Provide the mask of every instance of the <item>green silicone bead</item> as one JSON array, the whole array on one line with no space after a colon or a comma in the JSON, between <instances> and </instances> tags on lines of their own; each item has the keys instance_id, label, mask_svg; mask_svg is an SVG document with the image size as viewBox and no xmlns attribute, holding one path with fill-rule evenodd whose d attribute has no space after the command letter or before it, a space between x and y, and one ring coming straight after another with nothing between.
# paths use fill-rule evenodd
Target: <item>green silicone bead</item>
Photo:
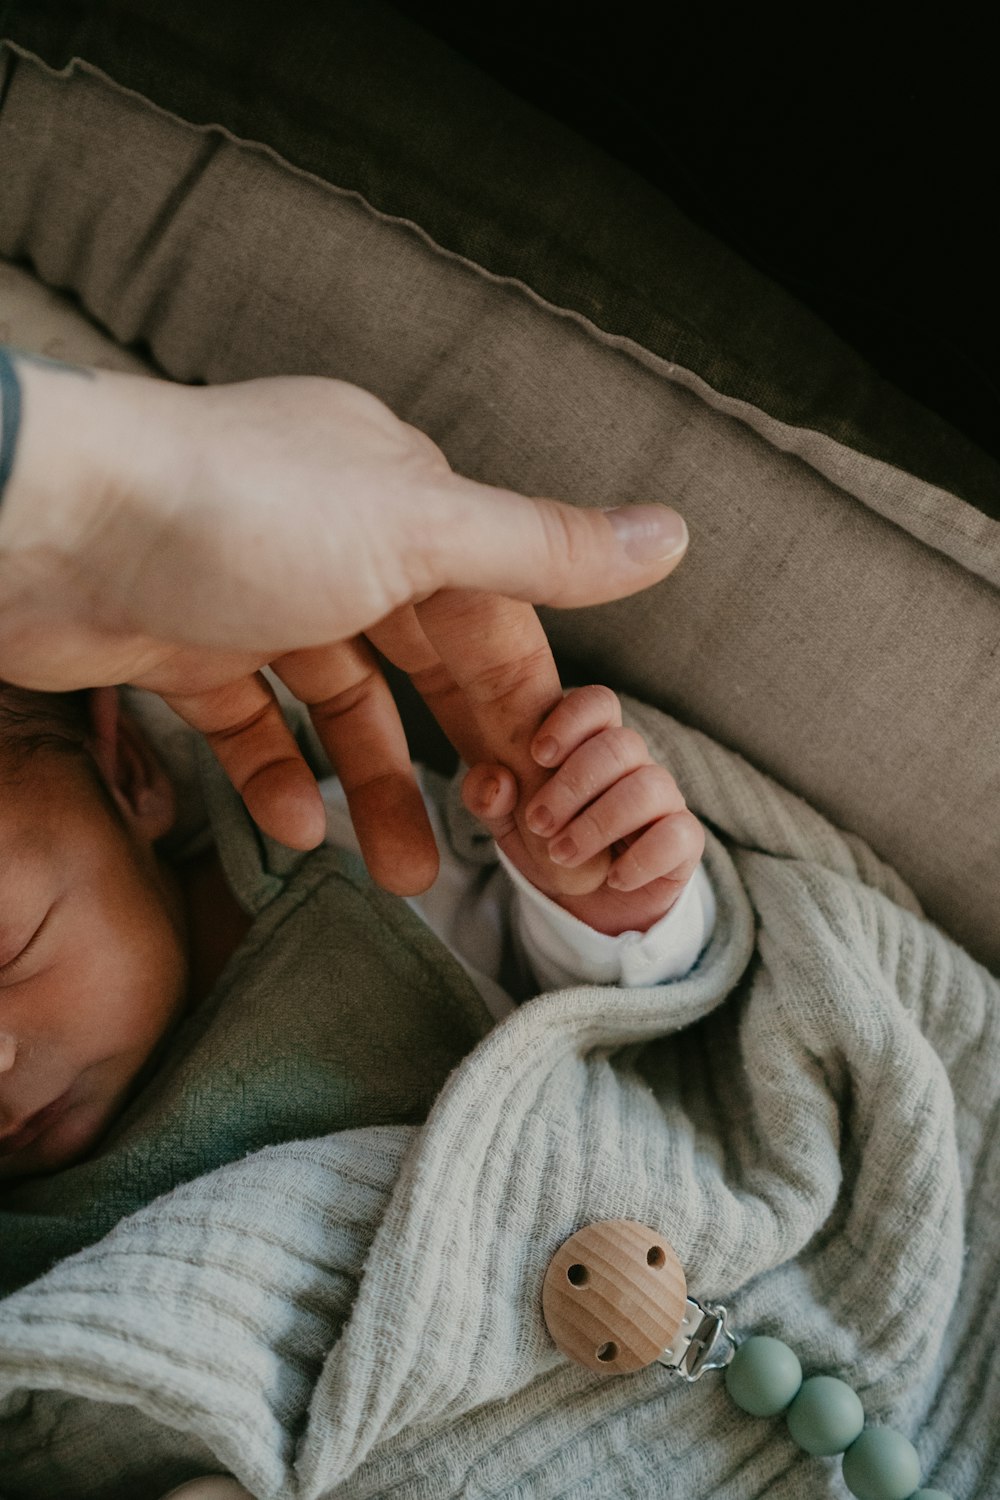
<instances>
[{"instance_id":1,"label":"green silicone bead","mask_svg":"<svg viewBox=\"0 0 1000 1500\"><path fill-rule=\"evenodd\" d=\"M755 1417L771 1417L784 1410L794 1398L802 1383L801 1365L793 1350L781 1341L767 1336L754 1336L739 1345L726 1371L725 1379L728 1392L737 1406Z\"/></svg>"},{"instance_id":2,"label":"green silicone bead","mask_svg":"<svg viewBox=\"0 0 1000 1500\"><path fill-rule=\"evenodd\" d=\"M858 1500L909 1500L919 1483L920 1467L916 1450L905 1436L887 1428L870 1427L865 1429L843 1456L843 1476L847 1487Z\"/></svg>"},{"instance_id":3,"label":"green silicone bead","mask_svg":"<svg viewBox=\"0 0 1000 1500\"><path fill-rule=\"evenodd\" d=\"M809 1454L829 1456L843 1451L856 1440L864 1425L864 1412L857 1394L844 1382L832 1377L820 1375L806 1380L787 1411L787 1424L793 1440Z\"/></svg>"}]
</instances>

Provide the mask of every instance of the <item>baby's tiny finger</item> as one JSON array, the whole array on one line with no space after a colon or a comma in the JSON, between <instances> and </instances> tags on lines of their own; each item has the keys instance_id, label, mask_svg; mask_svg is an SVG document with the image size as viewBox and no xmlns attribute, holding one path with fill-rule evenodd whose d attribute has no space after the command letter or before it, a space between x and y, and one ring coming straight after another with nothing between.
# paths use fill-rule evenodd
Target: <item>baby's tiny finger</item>
<instances>
[{"instance_id":1,"label":"baby's tiny finger","mask_svg":"<svg viewBox=\"0 0 1000 1500\"><path fill-rule=\"evenodd\" d=\"M608 849L617 841L639 832L654 821L684 808L684 801L673 779L665 768L650 762L629 773L574 818L549 844L549 857L557 864L573 867L603 850Z\"/></svg>"},{"instance_id":2,"label":"baby's tiny finger","mask_svg":"<svg viewBox=\"0 0 1000 1500\"><path fill-rule=\"evenodd\" d=\"M572 752L527 804L524 814L528 827L539 836L551 837L590 802L607 791L629 773L651 762L645 741L635 730L621 726L608 729L594 735Z\"/></svg>"},{"instance_id":3,"label":"baby's tiny finger","mask_svg":"<svg viewBox=\"0 0 1000 1500\"><path fill-rule=\"evenodd\" d=\"M607 884L617 890L634 891L658 879L668 879L679 887L687 883L702 857L705 843L705 829L693 814L686 810L660 819L634 842L612 865L607 876Z\"/></svg>"},{"instance_id":4,"label":"baby's tiny finger","mask_svg":"<svg viewBox=\"0 0 1000 1500\"><path fill-rule=\"evenodd\" d=\"M461 792L463 803L473 815L491 827L509 819L516 805L518 792L516 779L507 767L487 763L479 763L471 768L462 783Z\"/></svg>"},{"instance_id":5,"label":"baby's tiny finger","mask_svg":"<svg viewBox=\"0 0 1000 1500\"><path fill-rule=\"evenodd\" d=\"M604 729L620 726L622 722L621 706L617 696L610 688L598 684L570 690L546 717L533 737L530 748L533 759L544 767L558 765L585 740Z\"/></svg>"}]
</instances>

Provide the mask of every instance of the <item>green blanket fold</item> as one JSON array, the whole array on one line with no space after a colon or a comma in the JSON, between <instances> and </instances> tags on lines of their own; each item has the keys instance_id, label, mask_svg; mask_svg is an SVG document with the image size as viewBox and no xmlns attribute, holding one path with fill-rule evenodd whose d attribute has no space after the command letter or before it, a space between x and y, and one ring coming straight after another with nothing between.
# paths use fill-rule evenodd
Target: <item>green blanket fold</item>
<instances>
[{"instance_id":1,"label":"green blanket fold","mask_svg":"<svg viewBox=\"0 0 1000 1500\"><path fill-rule=\"evenodd\" d=\"M838 1464L797 1451L780 1421L758 1422L734 1408L717 1376L687 1388L657 1365L637 1375L605 1379L568 1365L551 1345L540 1312L541 1281L555 1247L583 1223L621 1215L654 1224L675 1244L694 1295L727 1301L737 1330L774 1333L795 1346L807 1371L840 1374L861 1394L869 1421L892 1423L916 1441L927 1483L984 1500L1000 1489L1000 1369L993 1349L1000 1246L1000 984L922 918L905 886L865 848L718 744L635 703L628 714L712 829L706 856L719 901L718 929L689 977L644 991L585 986L534 999L483 1038L446 1079L424 1126L373 1126L272 1146L183 1184L0 1305L0 1439L5 1497L153 1497L195 1473L227 1470L268 1500L453 1496L558 1497L682 1496L695 1500L843 1495Z\"/></svg>"}]
</instances>

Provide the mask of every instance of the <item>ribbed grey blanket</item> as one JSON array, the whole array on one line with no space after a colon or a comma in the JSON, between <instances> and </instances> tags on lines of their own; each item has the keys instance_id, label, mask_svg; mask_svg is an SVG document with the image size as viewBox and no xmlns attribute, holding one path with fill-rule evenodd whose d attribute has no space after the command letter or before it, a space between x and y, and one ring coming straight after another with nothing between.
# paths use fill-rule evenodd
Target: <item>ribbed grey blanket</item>
<instances>
[{"instance_id":1,"label":"ribbed grey blanket","mask_svg":"<svg viewBox=\"0 0 1000 1500\"><path fill-rule=\"evenodd\" d=\"M0 1442L4 1497L153 1497L195 1473L230 1471L258 1497L406 1497L680 1497L707 1500L843 1495L838 1462L801 1455L778 1420L753 1420L733 1406L718 1375L686 1387L658 1365L636 1375L602 1378L567 1364L551 1345L540 1312L541 1279L557 1245L585 1222L627 1216L660 1228L676 1247L694 1295L727 1303L737 1331L774 1333L795 1347L807 1372L840 1374L861 1394L869 1421L890 1423L914 1438L929 1482L964 1498L1000 1495L1000 1364L995 1351L1000 1293L1000 984L922 918L908 889L864 846L710 739L634 703L628 712L712 830L706 856L719 901L718 930L689 978L645 991L582 986L527 1002L453 1072L424 1127L364 1129L268 1149L177 1189L0 1305Z\"/></svg>"}]
</instances>

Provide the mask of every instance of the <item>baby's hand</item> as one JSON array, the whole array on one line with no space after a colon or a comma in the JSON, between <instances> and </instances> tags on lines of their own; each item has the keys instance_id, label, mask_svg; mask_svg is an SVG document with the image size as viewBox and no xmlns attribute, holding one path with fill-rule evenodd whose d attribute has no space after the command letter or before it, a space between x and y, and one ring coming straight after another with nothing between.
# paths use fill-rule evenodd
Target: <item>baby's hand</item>
<instances>
[{"instance_id":1,"label":"baby's hand","mask_svg":"<svg viewBox=\"0 0 1000 1500\"><path fill-rule=\"evenodd\" d=\"M479 763L468 772L462 791L465 806L487 826L506 855L533 884L594 929L614 935L631 930L645 931L671 908L700 861L705 843L704 829L687 807L670 773L652 760L641 734L623 726L618 697L607 687L592 686L571 690L546 717L531 741L531 755L537 764L553 768L553 774L528 800L522 812L527 828L546 840L549 864L531 855L514 819L519 787L507 767ZM586 895L567 895L559 889L558 869L572 869L607 850L611 860L603 884Z\"/></svg>"}]
</instances>

